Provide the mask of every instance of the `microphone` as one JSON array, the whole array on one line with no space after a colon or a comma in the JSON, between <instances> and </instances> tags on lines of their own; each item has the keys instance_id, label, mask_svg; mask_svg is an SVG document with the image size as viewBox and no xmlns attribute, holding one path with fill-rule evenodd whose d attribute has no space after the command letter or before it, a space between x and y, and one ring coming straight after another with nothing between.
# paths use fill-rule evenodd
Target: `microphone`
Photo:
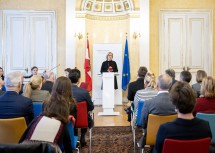
<instances>
[{"instance_id":1,"label":"microphone","mask_svg":"<svg viewBox=\"0 0 215 153\"><path fill-rule=\"evenodd\" d=\"M51 71L55 69L61 65L59 63L58 65L50 69L49 71ZM46 73L46 69L45 71L42 73Z\"/></svg>"}]
</instances>

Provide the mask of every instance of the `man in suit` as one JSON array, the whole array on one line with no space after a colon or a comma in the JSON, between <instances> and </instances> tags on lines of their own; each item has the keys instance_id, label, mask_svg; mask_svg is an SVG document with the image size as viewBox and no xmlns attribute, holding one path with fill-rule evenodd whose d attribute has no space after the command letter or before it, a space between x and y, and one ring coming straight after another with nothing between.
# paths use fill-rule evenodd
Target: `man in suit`
<instances>
[{"instance_id":1,"label":"man in suit","mask_svg":"<svg viewBox=\"0 0 215 153\"><path fill-rule=\"evenodd\" d=\"M54 73L50 71L46 71L43 76L45 80L45 82L42 86L41 90L45 90L49 91L50 95L51 94L53 85L54 83L53 84L54 80Z\"/></svg>"},{"instance_id":2,"label":"man in suit","mask_svg":"<svg viewBox=\"0 0 215 153\"><path fill-rule=\"evenodd\" d=\"M148 120L148 116L149 114L162 115L169 115L176 114L175 109L175 107L170 100L169 91L170 86L171 88L172 82L172 78L167 74L163 74L158 77L157 85L158 87L158 95L149 100L146 100L144 103L143 110L142 108L141 120L142 126L145 131L146 132L147 124ZM140 142L140 146L141 148L144 147L145 143L146 134L141 138Z\"/></svg>"},{"instance_id":3,"label":"man in suit","mask_svg":"<svg viewBox=\"0 0 215 153\"><path fill-rule=\"evenodd\" d=\"M17 72L12 72L7 75L6 78L5 84L6 88L6 93L0 96L0 118L10 118L21 117L25 117L27 123L29 123L33 120L34 116L34 114L32 100L23 96L18 94L21 88L22 84L22 76L21 72L15 71Z\"/></svg>"},{"instance_id":4,"label":"man in suit","mask_svg":"<svg viewBox=\"0 0 215 153\"><path fill-rule=\"evenodd\" d=\"M134 101L134 99L135 95L138 90L144 89L144 80L145 76L148 71L146 67L141 66L138 71L138 77L136 81L129 83L128 88L128 95L127 97L129 101Z\"/></svg>"},{"instance_id":5,"label":"man in suit","mask_svg":"<svg viewBox=\"0 0 215 153\"><path fill-rule=\"evenodd\" d=\"M78 87L79 83L80 83L81 73L78 69L74 68L76 69L72 69L69 74L69 79L71 80L72 86L72 91L73 99L74 97L77 102L79 102L86 101L87 103L87 108L88 112L93 110L94 108L94 106L90 96L89 92L85 89ZM82 147L86 145L85 139L85 135L87 131L87 128L82 128L81 131L81 136L80 140L81 144ZM88 121L89 127L92 127L93 125L93 121L89 113L88 114Z\"/></svg>"}]
</instances>

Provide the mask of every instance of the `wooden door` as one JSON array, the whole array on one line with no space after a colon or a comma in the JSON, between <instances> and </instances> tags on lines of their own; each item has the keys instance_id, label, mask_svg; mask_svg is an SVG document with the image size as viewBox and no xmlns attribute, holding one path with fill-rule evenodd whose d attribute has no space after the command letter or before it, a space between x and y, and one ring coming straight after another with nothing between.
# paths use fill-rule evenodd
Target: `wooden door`
<instances>
[{"instance_id":1,"label":"wooden door","mask_svg":"<svg viewBox=\"0 0 215 153\"><path fill-rule=\"evenodd\" d=\"M41 73L45 70L50 69L56 65L56 45L55 14L54 12L32 11L3 11L4 20L3 21L4 29L3 27L4 35L3 40L4 44L3 51L5 53L2 58L4 59L5 71L6 74L11 71L22 71L24 75L28 75L32 72L30 71L31 67L36 66L39 68L39 73Z\"/></svg>"},{"instance_id":2,"label":"wooden door","mask_svg":"<svg viewBox=\"0 0 215 153\"><path fill-rule=\"evenodd\" d=\"M174 11L164 10L160 12L160 42L159 40L160 46L160 65L159 63L160 74L163 73L166 69L171 68L175 70L176 74L176 79L179 79L180 72L184 70L189 70L192 75L192 83L195 83L196 71L201 69L206 71L210 76L212 73L212 42L211 37L212 39L211 32L212 31L211 24L211 11L179 11L181 10Z\"/></svg>"}]
</instances>

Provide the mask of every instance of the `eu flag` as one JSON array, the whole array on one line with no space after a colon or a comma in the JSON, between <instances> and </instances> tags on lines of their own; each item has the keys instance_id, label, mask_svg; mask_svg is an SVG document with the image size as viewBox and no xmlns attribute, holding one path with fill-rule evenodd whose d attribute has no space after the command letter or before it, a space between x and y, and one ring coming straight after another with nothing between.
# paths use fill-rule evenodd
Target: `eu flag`
<instances>
[{"instance_id":1,"label":"eu flag","mask_svg":"<svg viewBox=\"0 0 215 153\"><path fill-rule=\"evenodd\" d=\"M124 54L123 68L122 81L122 89L125 91L127 88L127 86L130 80L130 66L129 57L128 46L128 42L126 37L125 49Z\"/></svg>"}]
</instances>

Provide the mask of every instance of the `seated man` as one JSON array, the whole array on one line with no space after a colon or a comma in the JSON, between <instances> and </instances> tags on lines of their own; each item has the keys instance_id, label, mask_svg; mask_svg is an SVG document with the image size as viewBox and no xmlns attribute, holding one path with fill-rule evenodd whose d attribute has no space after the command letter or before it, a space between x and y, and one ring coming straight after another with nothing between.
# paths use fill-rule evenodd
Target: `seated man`
<instances>
[{"instance_id":1,"label":"seated man","mask_svg":"<svg viewBox=\"0 0 215 153\"><path fill-rule=\"evenodd\" d=\"M180 81L181 81L185 82L190 83L190 82L192 78L192 76L190 72L188 71L182 71L180 74Z\"/></svg>"},{"instance_id":2,"label":"seated man","mask_svg":"<svg viewBox=\"0 0 215 153\"><path fill-rule=\"evenodd\" d=\"M138 73L137 80L133 82L129 83L128 88L128 95L127 97L129 101L134 101L134 99L135 95L138 90L144 89L144 80L145 76L148 71L146 67L140 67L138 71Z\"/></svg>"},{"instance_id":3,"label":"seated man","mask_svg":"<svg viewBox=\"0 0 215 153\"><path fill-rule=\"evenodd\" d=\"M24 117L26 118L26 122L29 123L33 120L34 116L32 101L32 100L23 96L18 94L21 88L22 84L22 75L20 72L16 71L17 72L12 72L7 75L6 78L5 84L6 88L6 93L1 96L0 97L0 118L9 118Z\"/></svg>"},{"instance_id":4,"label":"seated man","mask_svg":"<svg viewBox=\"0 0 215 153\"><path fill-rule=\"evenodd\" d=\"M161 125L158 131L157 135L156 142L153 152L156 153L162 153L163 144L165 139L168 138L182 140L189 140L205 138L210 137L212 138L211 130L208 122L194 117L192 113L196 102L195 97L195 96L192 89L188 83L184 82L176 82L173 86L170 95L171 100L176 109L177 115L178 113L178 117L176 120Z\"/></svg>"},{"instance_id":5,"label":"seated man","mask_svg":"<svg viewBox=\"0 0 215 153\"><path fill-rule=\"evenodd\" d=\"M131 104L132 108L134 108L134 104L133 103L135 95L138 90L144 89L144 80L145 76L148 71L146 67L143 66L139 67L139 68L137 76L137 80L133 82L129 83L128 88L128 92L127 99L132 102ZM132 115L131 107L127 107L129 108L125 108L125 110L128 115L128 120L130 123L131 119L131 113Z\"/></svg>"},{"instance_id":6,"label":"seated man","mask_svg":"<svg viewBox=\"0 0 215 153\"><path fill-rule=\"evenodd\" d=\"M192 78L192 74L188 71L182 71L180 74L180 81L188 83L190 83L190 82ZM196 98L198 97L197 94L197 93L194 89L193 91Z\"/></svg>"},{"instance_id":7,"label":"seated man","mask_svg":"<svg viewBox=\"0 0 215 153\"><path fill-rule=\"evenodd\" d=\"M175 71L172 69L166 69L165 72L167 74L172 78L172 86L178 81L176 80L175 79ZM171 88L170 87L170 89L171 89Z\"/></svg>"},{"instance_id":8,"label":"seated man","mask_svg":"<svg viewBox=\"0 0 215 153\"><path fill-rule=\"evenodd\" d=\"M45 90L49 91L50 95L51 94L53 85L54 83L54 73L50 71L45 71L45 72L43 76L45 80L45 83L43 83L41 90Z\"/></svg>"},{"instance_id":9,"label":"seated man","mask_svg":"<svg viewBox=\"0 0 215 153\"><path fill-rule=\"evenodd\" d=\"M72 86L72 94L74 99L78 102L86 101L87 103L87 108L88 112L93 110L94 108L94 106L89 93L88 90L78 87L79 83L80 83L81 73L78 69L74 68L76 69L72 69L69 74L69 79L71 80ZM80 138L81 145L82 147L86 145L85 139L85 135L87 131L87 128L82 128L81 131L81 140ZM89 127L92 127L93 125L93 121L89 113L88 115L88 121Z\"/></svg>"},{"instance_id":10,"label":"seated man","mask_svg":"<svg viewBox=\"0 0 215 153\"><path fill-rule=\"evenodd\" d=\"M157 96L156 96L151 99L145 101L144 104L142 111L141 118L141 124L143 128L146 131L148 119L148 115L150 114L161 115L169 115L176 114L175 109L175 107L170 100L169 93L169 88L171 87L172 83L172 78L167 74L163 74L158 77L157 85L158 89L158 93ZM139 144L141 148L143 148L146 142L146 132L145 134L141 139Z\"/></svg>"}]
</instances>

